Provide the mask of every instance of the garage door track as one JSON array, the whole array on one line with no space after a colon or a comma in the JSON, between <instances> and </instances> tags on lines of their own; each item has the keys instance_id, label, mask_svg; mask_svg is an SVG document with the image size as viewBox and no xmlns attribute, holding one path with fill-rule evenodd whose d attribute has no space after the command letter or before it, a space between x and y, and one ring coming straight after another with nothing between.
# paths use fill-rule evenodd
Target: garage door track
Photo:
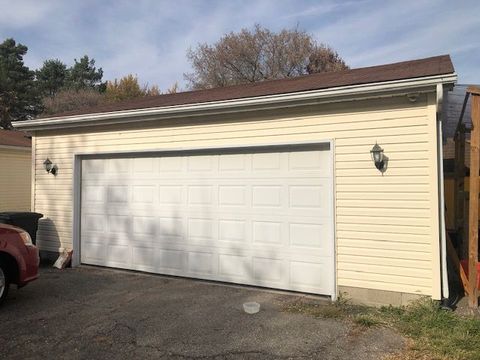
<instances>
[{"instance_id":1,"label":"garage door track","mask_svg":"<svg viewBox=\"0 0 480 360\"><path fill-rule=\"evenodd\" d=\"M229 286L199 281L89 267L61 271L43 268L39 280L18 291L14 289L0 311L0 341L1 357L9 359L139 359L143 358L194 359L243 359L256 358L279 359L378 359L389 353L401 350L404 345L402 338L391 330L382 328L359 329L347 322L334 319L321 319L302 314L294 314L281 310L288 304L298 300L301 296L243 287ZM261 304L261 311L253 316L242 312L242 303L255 300Z\"/></svg>"}]
</instances>

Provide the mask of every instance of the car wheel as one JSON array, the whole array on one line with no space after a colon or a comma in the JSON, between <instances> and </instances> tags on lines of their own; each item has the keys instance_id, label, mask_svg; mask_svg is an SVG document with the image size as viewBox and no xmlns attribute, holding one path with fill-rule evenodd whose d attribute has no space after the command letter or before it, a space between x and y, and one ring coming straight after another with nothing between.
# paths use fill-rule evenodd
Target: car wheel
<instances>
[{"instance_id":1,"label":"car wheel","mask_svg":"<svg viewBox=\"0 0 480 360\"><path fill-rule=\"evenodd\" d=\"M6 297L8 293L9 287L9 279L8 279L6 266L2 263L0 261L0 304L3 302Z\"/></svg>"}]
</instances>

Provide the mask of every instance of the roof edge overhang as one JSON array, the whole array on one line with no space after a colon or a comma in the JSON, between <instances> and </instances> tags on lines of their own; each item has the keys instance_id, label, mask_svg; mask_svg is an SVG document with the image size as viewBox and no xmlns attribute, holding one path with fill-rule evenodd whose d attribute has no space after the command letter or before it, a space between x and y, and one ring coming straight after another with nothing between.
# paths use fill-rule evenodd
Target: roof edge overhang
<instances>
[{"instance_id":1,"label":"roof edge overhang","mask_svg":"<svg viewBox=\"0 0 480 360\"><path fill-rule=\"evenodd\" d=\"M98 126L177 118L182 117L201 116L274 109L347 101L398 95L414 92L421 93L435 91L437 85L454 85L458 79L456 73L439 75L357 85L353 85L323 89L246 98L180 105L147 108L109 112L45 118L14 122L13 126L17 129L28 131L35 131L93 126Z\"/></svg>"},{"instance_id":2,"label":"roof edge overhang","mask_svg":"<svg viewBox=\"0 0 480 360\"><path fill-rule=\"evenodd\" d=\"M9 150L24 151L29 152L27 151L31 151L31 146L24 146L6 145L0 144L0 149Z\"/></svg>"}]
</instances>

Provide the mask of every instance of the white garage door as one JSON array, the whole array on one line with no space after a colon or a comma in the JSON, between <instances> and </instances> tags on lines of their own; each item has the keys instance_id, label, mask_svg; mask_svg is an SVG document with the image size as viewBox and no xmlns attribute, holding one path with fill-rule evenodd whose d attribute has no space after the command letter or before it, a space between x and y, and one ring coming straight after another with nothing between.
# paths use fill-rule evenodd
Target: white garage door
<instances>
[{"instance_id":1,"label":"white garage door","mask_svg":"<svg viewBox=\"0 0 480 360\"><path fill-rule=\"evenodd\" d=\"M328 144L307 147L259 148L252 150L228 150L192 153L160 154L138 157L84 159L82 163L81 200L81 263L245 284L330 295L334 294L334 253L332 201L332 164Z\"/></svg>"}]
</instances>

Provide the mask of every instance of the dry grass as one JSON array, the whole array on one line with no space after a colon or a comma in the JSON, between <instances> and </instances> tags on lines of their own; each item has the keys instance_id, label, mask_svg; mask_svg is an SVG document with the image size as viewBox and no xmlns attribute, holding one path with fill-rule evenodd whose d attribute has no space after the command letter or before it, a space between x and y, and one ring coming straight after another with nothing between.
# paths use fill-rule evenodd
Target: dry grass
<instances>
[{"instance_id":1,"label":"dry grass","mask_svg":"<svg viewBox=\"0 0 480 360\"><path fill-rule=\"evenodd\" d=\"M380 326L391 327L411 340L405 352L388 357L388 360L430 359L437 360L449 359L454 360L480 360L480 320L467 316L460 316L454 313L440 309L437 303L427 299L423 299L405 307L391 307L374 308L349 304L344 298L338 302L330 305L321 305L313 303L301 302L290 304L285 307L285 311L308 314L315 317L334 318L341 320L350 321L357 326L365 327Z\"/></svg>"}]
</instances>

